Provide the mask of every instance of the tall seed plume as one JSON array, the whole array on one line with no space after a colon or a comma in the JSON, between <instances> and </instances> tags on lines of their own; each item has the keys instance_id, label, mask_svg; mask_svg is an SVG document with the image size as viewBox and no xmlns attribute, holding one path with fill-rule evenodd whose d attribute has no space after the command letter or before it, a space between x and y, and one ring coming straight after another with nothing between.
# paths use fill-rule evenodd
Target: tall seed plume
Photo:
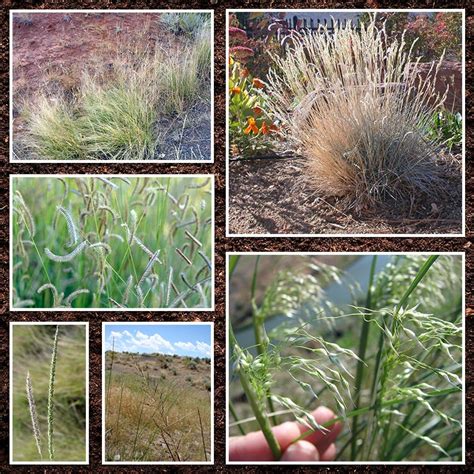
<instances>
[{"instance_id":1,"label":"tall seed plume","mask_svg":"<svg viewBox=\"0 0 474 474\"><path fill-rule=\"evenodd\" d=\"M54 397L55 381L56 373L57 351L58 338L59 326L56 326L56 330L54 338L52 354L50 368L50 372L48 392L47 419L48 417L48 451L50 460L54 460L54 443L53 439L54 431Z\"/></svg>"},{"instance_id":2,"label":"tall seed plume","mask_svg":"<svg viewBox=\"0 0 474 474\"><path fill-rule=\"evenodd\" d=\"M29 371L28 370L26 378L26 390L30 413L32 424L33 435L34 435L36 445L40 458L43 459L40 440L41 436L38 419L32 384Z\"/></svg>"}]
</instances>

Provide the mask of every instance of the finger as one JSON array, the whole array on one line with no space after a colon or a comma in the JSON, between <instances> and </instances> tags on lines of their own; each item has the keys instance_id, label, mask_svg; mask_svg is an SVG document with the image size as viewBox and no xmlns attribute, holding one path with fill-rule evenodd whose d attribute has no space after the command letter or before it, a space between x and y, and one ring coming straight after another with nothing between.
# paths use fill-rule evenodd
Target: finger
<instances>
[{"instance_id":1,"label":"finger","mask_svg":"<svg viewBox=\"0 0 474 474\"><path fill-rule=\"evenodd\" d=\"M229 459L232 461L274 461L275 459L262 431L249 433L244 436L230 438L229 443ZM279 444L282 451L285 451L292 441L300 435L300 430L298 424L294 422L287 422L272 428L272 430Z\"/></svg>"},{"instance_id":2,"label":"finger","mask_svg":"<svg viewBox=\"0 0 474 474\"><path fill-rule=\"evenodd\" d=\"M329 445L329 446L324 452L320 451L320 460L323 461L332 461L336 458L337 450L336 445L333 443Z\"/></svg>"},{"instance_id":3,"label":"finger","mask_svg":"<svg viewBox=\"0 0 474 474\"><path fill-rule=\"evenodd\" d=\"M316 431L304 438L305 440L310 442L317 446L320 452L324 452L336 439L342 428L342 424L338 422L329 427L326 431ZM318 424L322 425L332 420L335 416L331 409L325 407L319 407L311 413ZM307 427L300 424L300 433L303 434L308 431Z\"/></svg>"},{"instance_id":4,"label":"finger","mask_svg":"<svg viewBox=\"0 0 474 474\"><path fill-rule=\"evenodd\" d=\"M280 461L296 461L300 462L317 461L319 460L319 453L317 449L314 445L307 441L301 440L289 446L283 454Z\"/></svg>"}]
</instances>

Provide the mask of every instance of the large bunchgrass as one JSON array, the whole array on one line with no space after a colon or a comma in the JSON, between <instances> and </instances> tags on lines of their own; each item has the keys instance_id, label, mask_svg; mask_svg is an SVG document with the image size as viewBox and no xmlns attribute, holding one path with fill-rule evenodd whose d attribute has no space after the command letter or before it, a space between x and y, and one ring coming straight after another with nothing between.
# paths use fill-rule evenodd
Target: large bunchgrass
<instances>
[{"instance_id":1,"label":"large bunchgrass","mask_svg":"<svg viewBox=\"0 0 474 474\"><path fill-rule=\"evenodd\" d=\"M86 461L86 441L86 346L85 325L12 325L12 362L13 366L12 395L13 461L23 462L52 461Z\"/></svg>"},{"instance_id":2,"label":"large bunchgrass","mask_svg":"<svg viewBox=\"0 0 474 474\"><path fill-rule=\"evenodd\" d=\"M12 285L14 307L54 308L133 308L210 307L212 283L212 204L210 177L142 177L104 176L78 177L15 177L12 181L13 210L12 219L13 276Z\"/></svg>"},{"instance_id":3,"label":"large bunchgrass","mask_svg":"<svg viewBox=\"0 0 474 474\"><path fill-rule=\"evenodd\" d=\"M192 29L193 34L176 37L156 32L154 24L144 24L142 33L137 36L133 44L118 42L108 54L107 61L100 61L93 58L75 73L78 86L69 91L52 87L46 82L38 97L26 99L21 111L24 122L23 132L18 136L17 159L25 159L21 154L25 150L29 157L52 160L141 160L171 158L176 159L189 159L184 155L168 157L161 151L166 145L167 135L175 131L161 124L175 121L183 127L190 124L183 123L186 111L195 107L203 107L210 103L211 39L210 15L188 13L191 17L198 15L199 19ZM150 36L156 39L150 44Z\"/></svg>"},{"instance_id":4,"label":"large bunchgrass","mask_svg":"<svg viewBox=\"0 0 474 474\"><path fill-rule=\"evenodd\" d=\"M351 278L335 268L309 263L309 271L281 272L266 290L259 303L253 298L253 327L259 335L248 348L240 346L230 314L231 366L235 377L230 389L231 412L234 416L230 434L243 434L255 425L264 432L275 459L279 459L281 451L277 441L272 435L271 426L290 414L308 427L308 431L300 440L315 430L323 431L335 421L320 427L309 413L314 406L325 405L333 409L338 419L344 421L344 430L339 439L338 459L348 461L458 461L462 459L462 256L392 256L384 268L376 270L376 256L367 267L367 292L365 296L353 285L351 302L335 305L326 297L324 289L328 284L341 285L338 291L346 292ZM238 263L238 256L231 256L230 275L237 264L249 264L248 256ZM249 405L232 405L242 391ZM266 335L265 324L270 324L274 328ZM238 420L250 414L254 416L245 422Z\"/></svg>"},{"instance_id":5,"label":"large bunchgrass","mask_svg":"<svg viewBox=\"0 0 474 474\"><path fill-rule=\"evenodd\" d=\"M286 40L287 48L284 55L273 55L273 64L265 91L266 104L271 118L281 123L280 134L308 159L308 171L314 180L315 187L324 194L345 199L347 203L360 209L393 200L405 203L421 192L433 195L438 191L440 174L436 156L439 151L440 140L431 133L433 112L442 106L445 96L437 92L435 88L437 70L442 60L434 64L424 80L418 75L417 66L420 60L412 54L412 45L406 44L403 36L397 40L388 40L384 28L378 29L374 16L367 25L360 25L360 31L349 25L345 28L336 24L334 32L325 29L315 32L294 33Z\"/></svg>"}]
</instances>

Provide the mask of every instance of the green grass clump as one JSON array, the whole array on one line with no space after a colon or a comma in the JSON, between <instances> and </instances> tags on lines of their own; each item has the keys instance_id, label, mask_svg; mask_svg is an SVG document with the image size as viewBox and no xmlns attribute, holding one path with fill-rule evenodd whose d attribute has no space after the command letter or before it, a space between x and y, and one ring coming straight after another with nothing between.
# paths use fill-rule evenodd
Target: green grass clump
<instances>
[{"instance_id":1,"label":"green grass clump","mask_svg":"<svg viewBox=\"0 0 474 474\"><path fill-rule=\"evenodd\" d=\"M85 432L87 403L86 396L86 337L84 325L31 325L13 325L13 368L12 391L13 395L12 418L13 437L11 441L13 445L13 461L24 462L49 461L85 461L87 449Z\"/></svg>"},{"instance_id":2,"label":"green grass clump","mask_svg":"<svg viewBox=\"0 0 474 474\"><path fill-rule=\"evenodd\" d=\"M208 16L190 13L185 15L190 26L193 18L200 17L189 27L193 34L170 38L150 42L149 37L157 33L151 28L143 38L148 44L124 44L112 51L107 62L91 61L92 67L86 63L79 73L75 73L78 85L68 91L58 90L46 81L43 88L45 92L32 99L25 99L25 105L21 111L24 127L18 138L17 154L20 160L24 151L34 159L61 160L147 160L164 158L162 151L169 145L168 134L175 132L174 128L189 126L186 112L194 107L210 103L211 39L211 28ZM179 154L172 159L181 159Z\"/></svg>"},{"instance_id":3,"label":"green grass clump","mask_svg":"<svg viewBox=\"0 0 474 474\"><path fill-rule=\"evenodd\" d=\"M230 434L245 434L248 421L238 421L252 413L258 425L250 428L262 429L276 460L283 454L270 428L289 415L306 426L308 430L297 441L316 431L323 431L337 421L344 421L344 429L338 440L339 448L337 459L343 461L426 461L441 462L462 460L462 290L462 258L458 255L429 256L417 255L393 256L383 268L377 268L377 257L373 257L367 271L367 293L363 296L357 286L351 283L351 276L335 268L308 262L307 271L282 271L266 289L262 298L256 299L255 290L258 281L257 262L250 290L255 338L247 349L238 342L239 332L231 326L230 339L235 380L230 386L230 401L237 400L243 390L249 403L229 406L235 420ZM335 419L320 427L309 412L315 404L326 405L336 413ZM352 297L347 303L334 304L324 293L328 284ZM231 274L242 261L234 255L230 262ZM274 328L266 333L266 324Z\"/></svg>"},{"instance_id":4,"label":"green grass clump","mask_svg":"<svg viewBox=\"0 0 474 474\"><path fill-rule=\"evenodd\" d=\"M210 179L203 177L157 177L129 178L121 176L93 177L78 177L72 178L43 177L39 178L15 177L12 182L13 204L13 277L12 286L14 307L55 308L210 308L212 291L212 208Z\"/></svg>"},{"instance_id":5,"label":"green grass clump","mask_svg":"<svg viewBox=\"0 0 474 474\"><path fill-rule=\"evenodd\" d=\"M79 124L73 110L63 98L59 97L49 98L42 96L38 100L26 113L29 118L28 145L32 152L41 157L47 157L52 160L75 160L85 158L86 151L83 144Z\"/></svg>"},{"instance_id":6,"label":"green grass clump","mask_svg":"<svg viewBox=\"0 0 474 474\"><path fill-rule=\"evenodd\" d=\"M82 116L80 125L83 144L89 156L106 156L112 159L143 160L153 157L157 144L157 139L154 134L154 125L156 118L153 101L148 97L149 89L141 82L134 82L130 80L121 81L111 87L101 87L94 83L90 78L83 89L82 106Z\"/></svg>"}]
</instances>

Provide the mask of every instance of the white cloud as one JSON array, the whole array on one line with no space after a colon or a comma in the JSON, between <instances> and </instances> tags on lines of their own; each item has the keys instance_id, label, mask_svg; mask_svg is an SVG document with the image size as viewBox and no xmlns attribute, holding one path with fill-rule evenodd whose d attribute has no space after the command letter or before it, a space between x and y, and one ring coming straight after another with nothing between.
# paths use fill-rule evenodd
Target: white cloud
<instances>
[{"instance_id":1,"label":"white cloud","mask_svg":"<svg viewBox=\"0 0 474 474\"><path fill-rule=\"evenodd\" d=\"M172 343L165 339L157 333L149 336L137 330L135 338L131 337L132 346L133 348L144 349L148 349L154 352L169 352L173 353L174 349Z\"/></svg>"},{"instance_id":2,"label":"white cloud","mask_svg":"<svg viewBox=\"0 0 474 474\"><path fill-rule=\"evenodd\" d=\"M209 357L211 356L211 346L205 342L197 341L196 344L197 351L200 352L206 356Z\"/></svg>"},{"instance_id":3,"label":"white cloud","mask_svg":"<svg viewBox=\"0 0 474 474\"><path fill-rule=\"evenodd\" d=\"M113 339L119 339L123 337L123 334L117 331L112 331L110 334L110 338Z\"/></svg>"},{"instance_id":4,"label":"white cloud","mask_svg":"<svg viewBox=\"0 0 474 474\"><path fill-rule=\"evenodd\" d=\"M174 346L181 349L191 351L195 351L197 350L195 345L193 343L189 342L178 342L174 343Z\"/></svg>"}]
</instances>

